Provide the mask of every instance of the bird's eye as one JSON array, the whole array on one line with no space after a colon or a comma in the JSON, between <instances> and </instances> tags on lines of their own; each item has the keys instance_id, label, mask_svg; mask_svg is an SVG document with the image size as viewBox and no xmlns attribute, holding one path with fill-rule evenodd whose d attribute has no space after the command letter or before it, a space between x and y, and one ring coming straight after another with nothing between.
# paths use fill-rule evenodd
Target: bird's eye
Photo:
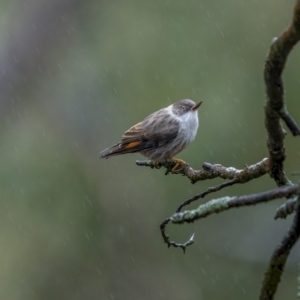
<instances>
[{"instance_id":1,"label":"bird's eye","mask_svg":"<svg viewBox=\"0 0 300 300\"><path fill-rule=\"evenodd\" d=\"M182 106L182 109L183 111L187 109L186 108L185 106Z\"/></svg>"}]
</instances>

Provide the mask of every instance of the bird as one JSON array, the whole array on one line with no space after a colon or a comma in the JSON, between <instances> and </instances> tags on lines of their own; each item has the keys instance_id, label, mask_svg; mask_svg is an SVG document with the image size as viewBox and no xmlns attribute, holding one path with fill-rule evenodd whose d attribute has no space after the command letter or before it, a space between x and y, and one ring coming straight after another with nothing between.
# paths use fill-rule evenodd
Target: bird
<instances>
[{"instance_id":1,"label":"bird","mask_svg":"<svg viewBox=\"0 0 300 300\"><path fill-rule=\"evenodd\" d=\"M156 167L161 163L172 160L175 164L171 171L174 173L179 166L186 163L182 160L173 157L184 149L195 139L199 125L198 114L198 109L203 101L196 103L189 99L184 99L176 102L149 115L142 121L128 129L123 135L121 141L106 149L99 153L103 153L99 158L109 158L113 156L138 152L151 160Z\"/></svg>"}]
</instances>

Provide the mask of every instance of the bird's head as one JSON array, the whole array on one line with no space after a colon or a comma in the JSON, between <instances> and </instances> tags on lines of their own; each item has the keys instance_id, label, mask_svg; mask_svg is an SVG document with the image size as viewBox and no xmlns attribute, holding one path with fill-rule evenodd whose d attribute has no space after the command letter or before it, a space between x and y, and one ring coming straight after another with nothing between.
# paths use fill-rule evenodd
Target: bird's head
<instances>
[{"instance_id":1,"label":"bird's head","mask_svg":"<svg viewBox=\"0 0 300 300\"><path fill-rule=\"evenodd\" d=\"M196 112L199 107L202 103L204 101L201 101L198 103L197 104L193 101L189 99L185 99L177 102L172 105L172 110L175 115L180 116L187 114L187 113Z\"/></svg>"}]
</instances>

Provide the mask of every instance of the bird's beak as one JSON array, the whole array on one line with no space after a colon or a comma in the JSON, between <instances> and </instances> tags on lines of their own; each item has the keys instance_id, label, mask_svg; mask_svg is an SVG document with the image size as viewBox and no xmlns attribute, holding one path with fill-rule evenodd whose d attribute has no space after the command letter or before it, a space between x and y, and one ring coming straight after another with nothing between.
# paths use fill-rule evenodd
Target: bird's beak
<instances>
[{"instance_id":1,"label":"bird's beak","mask_svg":"<svg viewBox=\"0 0 300 300\"><path fill-rule=\"evenodd\" d=\"M190 109L193 111L194 111L198 109L199 107L203 102L204 101L201 101Z\"/></svg>"}]
</instances>

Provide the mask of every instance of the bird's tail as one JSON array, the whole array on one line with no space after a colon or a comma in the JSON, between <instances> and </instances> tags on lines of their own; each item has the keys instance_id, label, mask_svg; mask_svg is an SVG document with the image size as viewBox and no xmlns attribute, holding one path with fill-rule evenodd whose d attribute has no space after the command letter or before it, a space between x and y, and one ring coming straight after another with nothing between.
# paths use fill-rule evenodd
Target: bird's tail
<instances>
[{"instance_id":1,"label":"bird's tail","mask_svg":"<svg viewBox=\"0 0 300 300\"><path fill-rule=\"evenodd\" d=\"M100 152L100 156L99 159L104 158L106 159L110 157L111 155L112 157L115 149L116 151L117 147L118 149L119 143L116 144L105 149Z\"/></svg>"},{"instance_id":2,"label":"bird's tail","mask_svg":"<svg viewBox=\"0 0 300 300\"><path fill-rule=\"evenodd\" d=\"M103 158L107 159L112 156L115 156L130 153L134 153L139 151L142 149L141 146L141 142L134 142L124 143L120 142L100 152L100 154L103 153L99 158Z\"/></svg>"}]
</instances>

